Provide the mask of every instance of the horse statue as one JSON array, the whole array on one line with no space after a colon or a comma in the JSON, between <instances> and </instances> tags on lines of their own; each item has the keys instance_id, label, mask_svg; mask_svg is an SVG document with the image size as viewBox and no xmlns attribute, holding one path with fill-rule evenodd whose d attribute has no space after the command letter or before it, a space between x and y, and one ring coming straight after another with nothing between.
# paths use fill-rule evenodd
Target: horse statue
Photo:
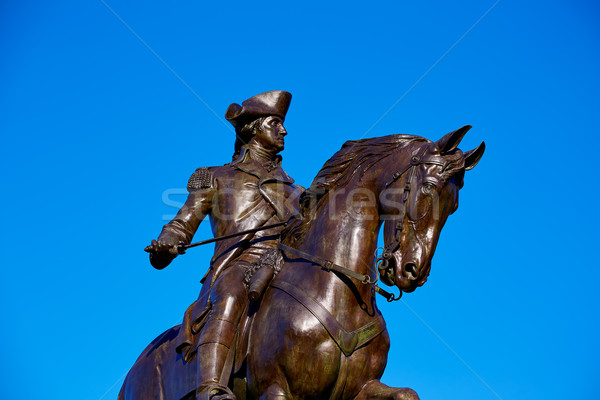
<instances>
[{"instance_id":1,"label":"horse statue","mask_svg":"<svg viewBox=\"0 0 600 400\"><path fill-rule=\"evenodd\" d=\"M390 342L384 319L377 307L375 293L383 293L390 301L398 298L376 285L378 271L383 284L399 287L400 292L411 292L426 282L438 239L447 217L457 209L459 189L463 186L464 172L473 168L484 154L485 144L464 153L457 146L471 126L466 125L434 142L418 136L394 135L346 142L325 164L301 199L303 219L294 221L283 231L279 247L281 266L261 299L251 304L248 316L239 328L235 354L224 374L237 399L283 400L287 399L376 400L413 400L419 398L412 389L390 387L380 382L387 360ZM196 361L187 362L175 351L174 340L180 327L176 325L158 337L143 351L125 379L118 400L169 400L194 399L196 386ZM385 249L374 263L379 231L383 223Z\"/></svg>"}]
</instances>

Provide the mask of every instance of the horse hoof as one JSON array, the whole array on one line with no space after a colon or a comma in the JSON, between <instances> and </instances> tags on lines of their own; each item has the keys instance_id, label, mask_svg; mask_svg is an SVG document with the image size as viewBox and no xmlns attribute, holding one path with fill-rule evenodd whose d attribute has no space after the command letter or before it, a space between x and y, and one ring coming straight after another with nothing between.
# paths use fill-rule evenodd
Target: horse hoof
<instances>
[{"instance_id":1,"label":"horse hoof","mask_svg":"<svg viewBox=\"0 0 600 400\"><path fill-rule=\"evenodd\" d=\"M396 400L420 400L418 395L417 394L413 389L407 388L403 388L399 390L398 390L393 397Z\"/></svg>"}]
</instances>

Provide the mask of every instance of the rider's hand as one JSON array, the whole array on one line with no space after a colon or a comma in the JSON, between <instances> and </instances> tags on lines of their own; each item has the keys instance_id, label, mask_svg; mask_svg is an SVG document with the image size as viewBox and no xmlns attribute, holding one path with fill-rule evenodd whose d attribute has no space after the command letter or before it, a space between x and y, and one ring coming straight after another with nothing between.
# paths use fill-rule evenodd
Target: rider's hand
<instances>
[{"instance_id":1,"label":"rider's hand","mask_svg":"<svg viewBox=\"0 0 600 400\"><path fill-rule=\"evenodd\" d=\"M157 240L152 240L151 244L145 248L145 251L149 253L154 254L160 257L170 257L172 258L178 255L177 245L174 245L162 242L158 242Z\"/></svg>"}]
</instances>

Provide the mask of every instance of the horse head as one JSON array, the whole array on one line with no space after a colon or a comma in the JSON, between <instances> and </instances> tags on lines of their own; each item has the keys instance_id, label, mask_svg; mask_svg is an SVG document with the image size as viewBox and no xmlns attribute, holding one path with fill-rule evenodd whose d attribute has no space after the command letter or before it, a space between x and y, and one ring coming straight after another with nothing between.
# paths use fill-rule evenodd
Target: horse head
<instances>
[{"instance_id":1,"label":"horse head","mask_svg":"<svg viewBox=\"0 0 600 400\"><path fill-rule=\"evenodd\" d=\"M385 260L379 267L382 282L390 286L395 285L404 292L411 292L425 283L430 271L432 258L442 229L447 219L458 208L458 193L463 184L464 172L475 167L484 153L486 143L482 142L476 149L463 153L457 146L471 126L467 125L446 135L435 142L419 142L407 150L411 154L403 153L402 157L394 157L397 165L399 158L402 164L401 171L393 171L380 195L388 200L382 203L382 215L385 220L384 226ZM409 164L405 159L410 158Z\"/></svg>"}]
</instances>

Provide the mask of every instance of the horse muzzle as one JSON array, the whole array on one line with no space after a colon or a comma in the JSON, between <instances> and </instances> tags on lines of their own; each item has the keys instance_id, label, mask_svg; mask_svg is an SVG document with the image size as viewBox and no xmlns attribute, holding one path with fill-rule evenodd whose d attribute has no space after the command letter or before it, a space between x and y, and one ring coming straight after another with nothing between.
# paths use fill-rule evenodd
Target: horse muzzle
<instances>
[{"instance_id":1,"label":"horse muzzle","mask_svg":"<svg viewBox=\"0 0 600 400\"><path fill-rule=\"evenodd\" d=\"M418 287L423 285L427 279L430 267L429 261L425 264L412 255L412 254L404 260L399 251L394 256L395 269L394 284L401 290L405 292L412 292Z\"/></svg>"},{"instance_id":2,"label":"horse muzzle","mask_svg":"<svg viewBox=\"0 0 600 400\"><path fill-rule=\"evenodd\" d=\"M411 292L417 288L420 271L416 261L403 262L401 253L396 251L393 256L378 266L380 275L381 282L389 286L396 286L401 290L407 292ZM403 266L400 268L397 266Z\"/></svg>"}]
</instances>

